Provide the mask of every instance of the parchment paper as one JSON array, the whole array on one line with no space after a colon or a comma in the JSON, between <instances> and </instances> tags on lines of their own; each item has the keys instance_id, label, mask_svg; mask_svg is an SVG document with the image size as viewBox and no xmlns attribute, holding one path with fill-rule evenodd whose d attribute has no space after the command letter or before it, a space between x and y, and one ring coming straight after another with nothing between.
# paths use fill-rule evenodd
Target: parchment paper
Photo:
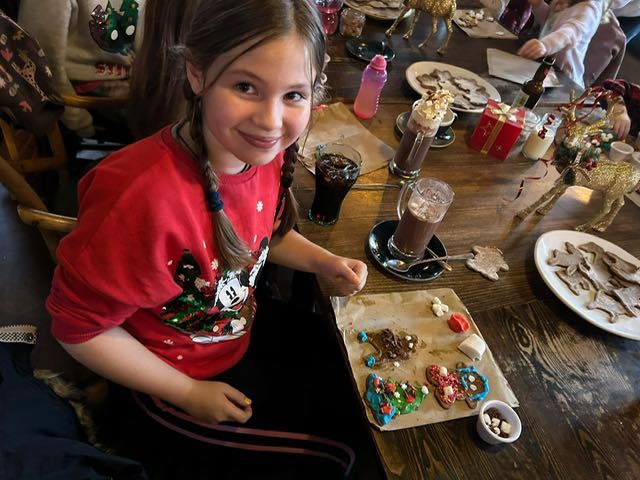
<instances>
[{"instance_id":1,"label":"parchment paper","mask_svg":"<svg viewBox=\"0 0 640 480\"><path fill-rule=\"evenodd\" d=\"M408 381L428 384L429 394L415 412L397 416L384 426L379 426L366 403L365 408L370 422L380 430L396 430L477 415L481 403L472 411L464 401L458 401L448 410L442 408L435 398L434 389L426 380L425 369L432 364L439 364L453 370L459 361L474 366L488 378L490 390L486 400L499 399L516 408L519 403L506 379L495 361L488 345L481 361L473 361L456 348L471 332L482 336L466 308L451 288L438 289L384 294L359 295L352 298L346 303L337 298L331 297L337 323L347 350L352 373L362 398L366 390L366 378L371 373L376 373L385 378L391 377L398 381ZM375 354L375 349L368 343L360 344L357 338L358 331L372 332L388 327L396 333L401 330L418 336L421 346L413 357L398 367L392 365L371 369L365 366L363 360L366 355ZM450 314L456 312L465 315L469 320L471 329L464 333L455 333L448 328L447 320ZM439 318L432 313L431 302L435 296L450 307L449 312Z\"/></svg>"},{"instance_id":2,"label":"parchment paper","mask_svg":"<svg viewBox=\"0 0 640 480\"><path fill-rule=\"evenodd\" d=\"M463 26L460 22L461 17L469 11L467 10L459 9L454 13L453 22L471 38L483 38L506 39L517 39L518 37L510 32L500 24L496 17L492 23L486 20L486 16L494 16L486 9L484 8L485 16L482 20L478 20L478 24L473 27L469 27Z\"/></svg>"},{"instance_id":3,"label":"parchment paper","mask_svg":"<svg viewBox=\"0 0 640 480\"><path fill-rule=\"evenodd\" d=\"M501 78L521 84L532 78L540 64L538 62L496 49L489 48L487 51L487 59L489 74L495 77ZM545 88L560 86L560 84L553 67L545 79L543 84Z\"/></svg>"},{"instance_id":4,"label":"parchment paper","mask_svg":"<svg viewBox=\"0 0 640 480\"><path fill-rule=\"evenodd\" d=\"M367 130L344 103L339 102L328 105L324 108L313 112L308 135L302 152L303 158L303 164L310 172L315 173L315 149L318 144L339 141L357 150L362 158L362 163L360 176L386 166L396 151ZM301 140L306 137L306 132L301 136Z\"/></svg>"}]
</instances>

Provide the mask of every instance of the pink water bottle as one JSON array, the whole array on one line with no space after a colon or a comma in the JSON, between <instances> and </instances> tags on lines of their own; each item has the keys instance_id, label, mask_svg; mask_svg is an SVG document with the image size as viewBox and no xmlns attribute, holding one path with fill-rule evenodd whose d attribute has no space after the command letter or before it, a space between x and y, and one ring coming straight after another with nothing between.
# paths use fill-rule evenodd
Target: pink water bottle
<instances>
[{"instance_id":1,"label":"pink water bottle","mask_svg":"<svg viewBox=\"0 0 640 480\"><path fill-rule=\"evenodd\" d=\"M387 63L385 59L382 55L375 55L369 64L364 70L360 86L354 105L354 111L357 116L362 119L371 119L377 112L380 95L387 79L386 67Z\"/></svg>"}]
</instances>

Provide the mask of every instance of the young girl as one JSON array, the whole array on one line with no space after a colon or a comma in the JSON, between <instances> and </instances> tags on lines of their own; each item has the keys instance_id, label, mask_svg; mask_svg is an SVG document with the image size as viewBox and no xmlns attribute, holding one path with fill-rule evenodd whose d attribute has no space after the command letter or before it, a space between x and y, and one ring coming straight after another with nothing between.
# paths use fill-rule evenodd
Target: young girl
<instances>
[{"instance_id":1,"label":"young girl","mask_svg":"<svg viewBox=\"0 0 640 480\"><path fill-rule=\"evenodd\" d=\"M152 397L138 396L139 401L160 423L194 438L213 435L211 425L221 422L251 423L253 408L261 408L258 399L234 387L235 378L220 380L247 352L256 309L253 293L258 275L265 261L328 277L347 295L362 289L368 273L364 262L334 255L307 240L291 229L297 217L291 187L296 140L306 127L324 57L324 38L314 4L309 0L202 0L181 49L186 65L187 118L112 155L85 176L79 186L80 209L77 228L59 244L59 260L47 306L52 318L52 333L73 357L105 378ZM252 446L266 435L258 430L223 426L218 429L233 440L204 439L207 443L240 444L238 437L250 431ZM272 397L283 402L284 413L295 407L296 398ZM260 365L254 365L255 384L260 384ZM270 442L284 442L277 434ZM284 437L288 442L309 440L292 438ZM282 378L282 389L292 384ZM297 452L311 448L296 446ZM188 433L189 426L200 430Z\"/></svg>"},{"instance_id":2,"label":"young girl","mask_svg":"<svg viewBox=\"0 0 640 480\"><path fill-rule=\"evenodd\" d=\"M532 39L526 42L517 53L525 58L536 59L549 55L557 54L556 66L568 75L575 83L584 89L584 58L590 42L598 27L602 14L602 6L600 0L553 0L549 5L543 0L528 0L532 6L536 22L543 25L539 39Z\"/></svg>"}]
</instances>

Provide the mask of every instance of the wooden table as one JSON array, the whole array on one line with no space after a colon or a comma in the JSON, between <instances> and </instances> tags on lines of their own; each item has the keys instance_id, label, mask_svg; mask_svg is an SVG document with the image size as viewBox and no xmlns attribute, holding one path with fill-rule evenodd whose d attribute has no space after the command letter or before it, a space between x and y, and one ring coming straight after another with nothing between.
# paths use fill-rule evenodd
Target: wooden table
<instances>
[{"instance_id":1,"label":"wooden table","mask_svg":"<svg viewBox=\"0 0 640 480\"><path fill-rule=\"evenodd\" d=\"M366 261L370 274L363 294L446 287L453 288L468 308L522 405L517 411L523 423L523 434L515 444L493 448L482 442L475 431L475 417L393 432L371 431L387 478L404 480L425 478L442 479L551 479L640 478L640 343L604 332L585 321L563 305L546 287L535 268L532 254L535 241L544 232L559 229L570 229L589 218L600 206L600 197L584 189L570 188L546 217L534 216L515 222L514 213L544 192L558 176L554 169L541 181L529 181L521 198L512 203L522 177L542 173L545 167L516 155L504 162L478 154L466 146L466 139L479 116L465 114L454 124L457 138L452 147L430 150L421 174L440 178L451 185L457 196L437 234L452 254L466 252L474 245L497 245L503 250L511 271L501 273L501 279L494 283L456 263L452 271L427 284L406 283L382 273L367 259L364 246L371 227L380 221L394 218L398 190L351 191L344 202L338 223L324 228L303 219L299 224L300 231L308 238L335 253ZM415 96L402 96L401 74L405 69L397 62L391 75L391 85L375 118L362 124L395 149L398 145L393 126L397 115L408 108ZM640 209L628 201L607 231L599 236L615 243L639 258ZM330 64L329 77L339 95L352 97L357 84L351 60L344 59L346 69L338 70L339 62ZM296 170L294 188L304 214L312 202L315 188L313 177L301 167ZM384 168L359 178L358 182L399 182ZM331 285L319 279L322 292L327 296L333 293ZM456 38L452 39L448 55L455 55ZM463 48L482 48L473 46L479 41L466 41ZM412 49L405 54L409 62L416 58ZM339 45L330 44L334 60ZM515 87L511 86L504 96L508 99Z\"/></svg>"},{"instance_id":2,"label":"wooden table","mask_svg":"<svg viewBox=\"0 0 640 480\"><path fill-rule=\"evenodd\" d=\"M396 53L396 58L387 65L388 79L383 91L382 100L387 103L404 102L410 99L414 100L420 97L408 84L405 79L405 69L414 62L427 61L447 63L467 69L489 81L499 91L503 102L511 104L520 85L488 75L486 48L494 48L515 54L522 42L518 40L496 39L470 39L456 24L448 47L443 57L435 52L444 40L446 29L441 27L438 37L434 37L426 48L418 49L417 45L426 37L431 27L431 22L426 18L421 19L411 40L404 40L402 36L408 27L409 21L402 22L390 40L384 33L390 24L368 19L361 39L387 42ZM363 69L367 63L350 55L346 50L344 38L337 34L330 37L328 52L332 59L326 70L332 101L353 100L357 94ZM560 87L547 90L541 100L541 104L560 104L566 102L572 89L581 90L565 75L556 69L561 85Z\"/></svg>"}]
</instances>

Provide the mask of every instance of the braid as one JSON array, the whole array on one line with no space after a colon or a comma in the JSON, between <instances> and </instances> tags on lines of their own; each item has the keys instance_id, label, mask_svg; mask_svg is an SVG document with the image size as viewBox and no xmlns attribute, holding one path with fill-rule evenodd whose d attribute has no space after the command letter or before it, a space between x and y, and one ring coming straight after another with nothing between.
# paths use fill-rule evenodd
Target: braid
<instances>
[{"instance_id":1,"label":"braid","mask_svg":"<svg viewBox=\"0 0 640 480\"><path fill-rule=\"evenodd\" d=\"M214 235L222 263L232 270L238 270L248 265L252 260L252 255L249 249L238 236L223 209L223 203L218 192L218 178L206 154L206 148L203 131L202 104L201 96L192 93L188 95L187 114L190 121L189 133L194 146L194 158L200 165L205 182L205 196L207 204L213 218L213 227Z\"/></svg>"},{"instance_id":2,"label":"braid","mask_svg":"<svg viewBox=\"0 0 640 480\"><path fill-rule=\"evenodd\" d=\"M281 217L281 222L275 234L283 237L295 225L298 219L298 213L297 202L292 192L291 188L293 180L293 175L295 168L295 163L298 157L298 146L296 142L285 149L284 158L284 163L282 170L281 182L284 189L284 202L285 200L284 210Z\"/></svg>"}]
</instances>

